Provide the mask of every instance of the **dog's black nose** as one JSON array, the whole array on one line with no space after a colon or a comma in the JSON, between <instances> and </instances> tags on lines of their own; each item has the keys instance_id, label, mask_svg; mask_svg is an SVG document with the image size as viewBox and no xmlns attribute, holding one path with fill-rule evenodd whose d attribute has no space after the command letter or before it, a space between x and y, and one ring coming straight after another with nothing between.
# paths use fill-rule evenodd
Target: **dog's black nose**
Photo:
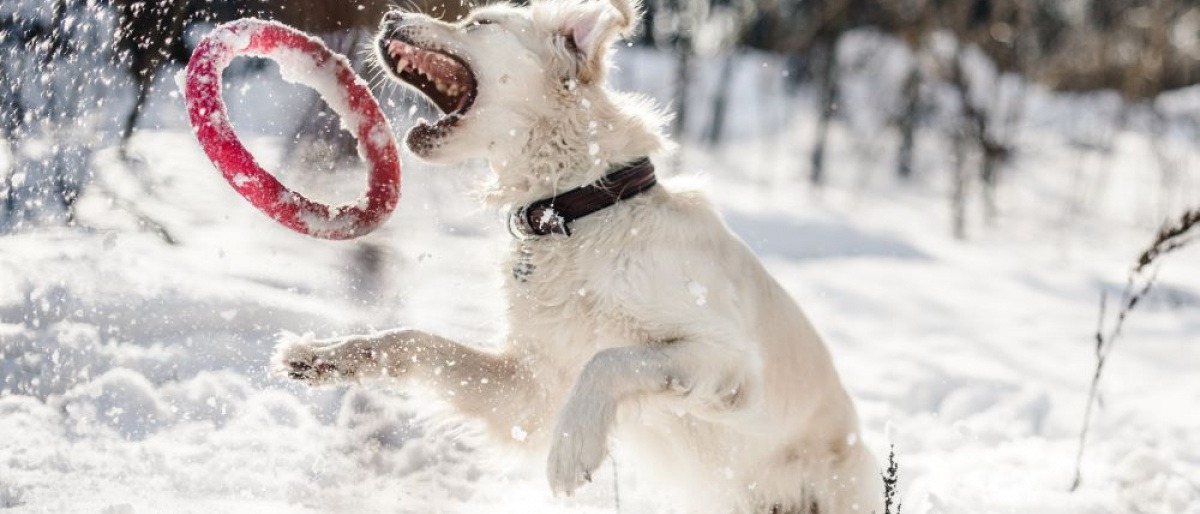
<instances>
[{"instance_id":1,"label":"dog's black nose","mask_svg":"<svg viewBox=\"0 0 1200 514\"><path fill-rule=\"evenodd\" d=\"M393 24L402 21L405 15L404 11L395 10L391 10L384 15L382 21L383 24Z\"/></svg>"}]
</instances>

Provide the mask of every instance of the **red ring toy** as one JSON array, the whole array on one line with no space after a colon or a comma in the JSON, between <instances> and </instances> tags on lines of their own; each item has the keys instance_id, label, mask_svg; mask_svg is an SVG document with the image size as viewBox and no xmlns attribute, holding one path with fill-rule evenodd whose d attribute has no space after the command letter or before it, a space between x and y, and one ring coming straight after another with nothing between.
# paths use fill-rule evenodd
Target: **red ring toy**
<instances>
[{"instance_id":1,"label":"red ring toy","mask_svg":"<svg viewBox=\"0 0 1200 514\"><path fill-rule=\"evenodd\" d=\"M262 212L295 231L321 238L338 240L354 238L371 232L387 219L398 203L400 192L400 162L391 127L365 83L355 74L346 58L332 52L320 41L283 24L255 19L245 19L220 25L203 38L194 51L187 67L185 93L190 123L205 152L234 189ZM229 120L223 99L221 74L234 58L243 55L270 58L278 63L285 79L314 88L342 119L342 125L352 132L359 142L359 153L370 166L368 187L363 197L354 202L334 207L311 200L285 186L261 167L237 137Z\"/></svg>"}]
</instances>

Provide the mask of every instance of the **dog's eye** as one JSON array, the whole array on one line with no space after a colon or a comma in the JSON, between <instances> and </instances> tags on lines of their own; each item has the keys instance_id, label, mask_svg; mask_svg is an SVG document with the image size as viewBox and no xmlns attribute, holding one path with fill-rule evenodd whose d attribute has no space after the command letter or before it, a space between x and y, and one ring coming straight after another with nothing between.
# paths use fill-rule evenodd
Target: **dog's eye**
<instances>
[{"instance_id":1,"label":"dog's eye","mask_svg":"<svg viewBox=\"0 0 1200 514\"><path fill-rule=\"evenodd\" d=\"M466 27L468 30L477 28L482 26L495 24L494 20L483 18L478 18L472 20L467 23Z\"/></svg>"}]
</instances>

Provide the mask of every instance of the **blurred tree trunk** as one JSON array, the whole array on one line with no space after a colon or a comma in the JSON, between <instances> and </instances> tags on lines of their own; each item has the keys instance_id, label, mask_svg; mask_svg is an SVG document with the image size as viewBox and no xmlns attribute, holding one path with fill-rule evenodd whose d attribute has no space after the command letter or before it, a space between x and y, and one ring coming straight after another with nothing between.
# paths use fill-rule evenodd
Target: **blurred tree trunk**
<instances>
[{"instance_id":1,"label":"blurred tree trunk","mask_svg":"<svg viewBox=\"0 0 1200 514\"><path fill-rule=\"evenodd\" d=\"M1167 134L1169 123L1166 116L1154 100L1145 102L1145 108L1149 120L1150 138L1149 142L1158 170L1158 180L1157 197L1154 203L1154 219L1161 219L1178 209L1175 204L1176 192L1182 190L1181 169L1181 162L1171 158L1168 151Z\"/></svg>"},{"instance_id":2,"label":"blurred tree trunk","mask_svg":"<svg viewBox=\"0 0 1200 514\"><path fill-rule=\"evenodd\" d=\"M952 234L955 239L965 240L967 235L966 226L966 214L968 202L967 196L969 181L969 175L966 170L968 153L967 146L968 137L966 126L954 131L952 141L954 153L952 183L950 195L952 224Z\"/></svg>"},{"instance_id":3,"label":"blurred tree trunk","mask_svg":"<svg viewBox=\"0 0 1200 514\"><path fill-rule=\"evenodd\" d=\"M964 135L974 142L980 153L980 193L983 204L985 221L993 223L998 213L998 209L995 197L1001 167L1008 159L1012 151L1008 141L1004 140L998 133L1008 133L1010 137L1016 126L1021 110L1022 102L1014 102L1006 119L1002 120L1006 127L998 127L995 118L995 113L979 107L972 97L972 86L964 68L963 44L958 44L952 57L950 81L957 93L959 99ZM995 92L998 106L1001 92L997 84ZM995 106L991 111L999 110Z\"/></svg>"},{"instance_id":4,"label":"blurred tree trunk","mask_svg":"<svg viewBox=\"0 0 1200 514\"><path fill-rule=\"evenodd\" d=\"M192 0L178 0L171 2L152 2L119 0L113 2L117 17L117 31L114 38L122 59L127 61L127 66L136 88L134 105L122 123L120 152L124 157L127 153L127 144L143 114L158 70L168 59L182 52L183 36Z\"/></svg>"},{"instance_id":5,"label":"blurred tree trunk","mask_svg":"<svg viewBox=\"0 0 1200 514\"><path fill-rule=\"evenodd\" d=\"M829 128L835 112L838 99L836 40L828 39L822 39L813 46L812 52L819 89L819 104L821 111L812 147L809 180L815 186L822 186L826 180L824 165Z\"/></svg>"},{"instance_id":6,"label":"blurred tree trunk","mask_svg":"<svg viewBox=\"0 0 1200 514\"><path fill-rule=\"evenodd\" d=\"M692 76L692 61L693 53L689 38L684 35L676 49L676 62L673 101L675 109L675 115L672 133L675 139L681 141L685 133L689 114L688 100L690 93L690 84Z\"/></svg>"},{"instance_id":7,"label":"blurred tree trunk","mask_svg":"<svg viewBox=\"0 0 1200 514\"><path fill-rule=\"evenodd\" d=\"M958 125L953 131L954 158L951 194L952 224L952 235L957 239L966 239L966 215L968 204L968 195L969 175L966 170L968 154L967 141L980 142L980 133L986 126L986 122L982 118L982 113L975 106L970 94L970 87L964 67L963 43L956 41L954 50L950 58L950 81L958 96L960 104Z\"/></svg>"},{"instance_id":8,"label":"blurred tree trunk","mask_svg":"<svg viewBox=\"0 0 1200 514\"><path fill-rule=\"evenodd\" d=\"M714 95L711 120L707 136L707 140L710 145L716 145L721 141L725 124L726 112L734 76L733 72L740 54L735 50L731 50L725 57L719 75L717 89Z\"/></svg>"},{"instance_id":9,"label":"blurred tree trunk","mask_svg":"<svg viewBox=\"0 0 1200 514\"><path fill-rule=\"evenodd\" d=\"M913 174L913 164L916 132L921 109L920 102L920 84L921 80L919 66L914 64L906 78L903 86L904 110L899 120L900 143L897 155L897 173L899 177L906 180L911 178Z\"/></svg>"},{"instance_id":10,"label":"blurred tree trunk","mask_svg":"<svg viewBox=\"0 0 1200 514\"><path fill-rule=\"evenodd\" d=\"M1002 126L990 131L979 141L984 155L980 174L983 184L984 219L990 224L995 222L1000 213L996 196L1002 170L1012 156L1019 126L1024 110L1026 88L1022 85L1001 121Z\"/></svg>"}]
</instances>

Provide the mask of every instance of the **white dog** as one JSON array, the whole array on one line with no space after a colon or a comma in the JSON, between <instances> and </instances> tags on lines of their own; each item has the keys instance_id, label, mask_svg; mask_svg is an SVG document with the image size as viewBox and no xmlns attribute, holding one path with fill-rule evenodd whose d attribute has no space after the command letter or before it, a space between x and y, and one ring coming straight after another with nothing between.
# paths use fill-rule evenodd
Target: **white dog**
<instances>
[{"instance_id":1,"label":"white dog","mask_svg":"<svg viewBox=\"0 0 1200 514\"><path fill-rule=\"evenodd\" d=\"M513 442L515 432L528 450L548 452L547 475L555 494L570 494L586 482L609 453L610 440L618 443L623 458L643 476L679 491L678 508L707 513L836 514L879 510L882 491L874 460L859 438L856 414L819 336L787 293L774 280L701 194L656 185L644 158L663 149L660 115L643 100L613 92L604 85L610 45L635 27L638 7L627 0L548 0L525 7L495 5L478 8L461 23L447 23L417 14L393 12L386 15L377 43L381 62L395 78L419 91L444 113L436 122L420 121L405 138L414 155L440 164L484 157L497 177L488 199L498 205L516 206L507 285L510 331L502 351L486 351L421 331L404 329L318 342L282 344L274 361L281 373L314 385L381 377L430 385L461 413L479 419L498 440ZM572 216L568 198L580 187L583 201L601 209Z\"/></svg>"}]
</instances>

